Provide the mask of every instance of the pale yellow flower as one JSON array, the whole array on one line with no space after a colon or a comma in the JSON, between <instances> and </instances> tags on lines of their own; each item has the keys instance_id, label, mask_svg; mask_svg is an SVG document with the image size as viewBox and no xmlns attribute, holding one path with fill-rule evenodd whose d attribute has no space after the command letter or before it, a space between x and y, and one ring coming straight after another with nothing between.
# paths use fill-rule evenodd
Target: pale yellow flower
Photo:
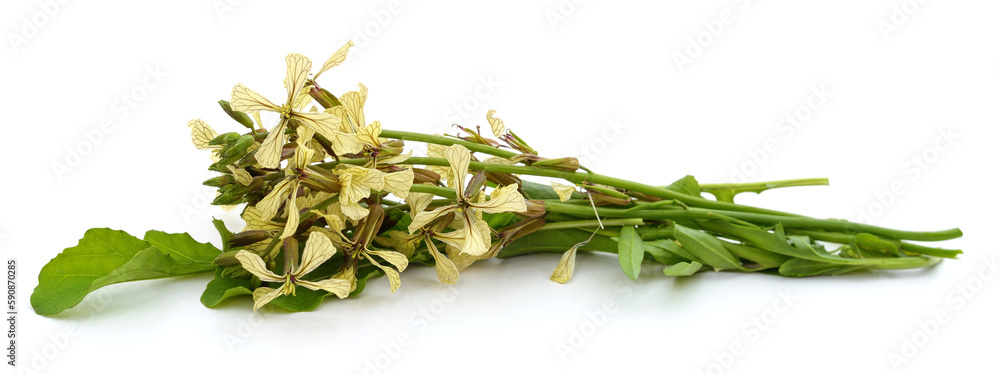
<instances>
[{"instance_id":1,"label":"pale yellow flower","mask_svg":"<svg viewBox=\"0 0 1000 374\"><path fill-rule=\"evenodd\" d=\"M579 246L573 246L570 250L566 251L562 256L550 279L559 283L565 283L571 278L575 268L575 257Z\"/></svg>"},{"instance_id":2,"label":"pale yellow flower","mask_svg":"<svg viewBox=\"0 0 1000 374\"><path fill-rule=\"evenodd\" d=\"M465 196L465 180L468 175L468 168L471 157L469 150L458 144L448 147L445 151L445 156L448 160L450 165L450 184L456 193L457 199L456 203L429 211L413 212L413 220L407 229L412 233L440 217L453 212L456 213L456 219L460 224L460 229L448 234L461 236L457 240L462 252L474 255L480 255L486 252L490 245L490 233L488 225L480 217L481 213L524 212L528 209L524 199L517 189L517 185L509 185L493 189L490 200L475 202ZM478 195L477 191L469 195L474 197Z\"/></svg>"},{"instance_id":3,"label":"pale yellow flower","mask_svg":"<svg viewBox=\"0 0 1000 374\"><path fill-rule=\"evenodd\" d=\"M346 298L350 292L351 283L341 279L331 279L316 281L306 281L301 278L321 265L328 260L336 253L336 249L329 238L315 231L309 236L302 254L300 263L289 266L285 274L280 276L267 269L265 261L258 254L244 250L238 252L235 257L247 271L261 279L261 281L274 283L283 282L282 286L277 289L266 287L259 287L253 292L254 302L254 311L281 295L294 295L296 284L312 290L323 290L334 294L341 298Z\"/></svg>"},{"instance_id":4,"label":"pale yellow flower","mask_svg":"<svg viewBox=\"0 0 1000 374\"><path fill-rule=\"evenodd\" d=\"M285 130L292 120L321 134L329 139L333 139L339 137L339 118L323 112L304 112L296 105L303 105L309 101L301 97L312 65L311 61L303 55L291 53L286 56L287 69L284 85L288 93L286 103L282 105L278 105L241 84L236 85L232 91L231 107L235 110L245 112L271 111L281 115L280 123L272 129L255 154L259 164L266 168L277 168L280 162L281 148L287 141Z\"/></svg>"},{"instance_id":5,"label":"pale yellow flower","mask_svg":"<svg viewBox=\"0 0 1000 374\"><path fill-rule=\"evenodd\" d=\"M498 138L503 138L504 134L506 130L504 123L500 118L493 116L497 111L492 109L488 111L486 116L489 123L490 123L493 134Z\"/></svg>"},{"instance_id":6,"label":"pale yellow flower","mask_svg":"<svg viewBox=\"0 0 1000 374\"><path fill-rule=\"evenodd\" d=\"M368 210L361 206L358 202L362 199L369 196L373 190L378 191L382 190L385 182L385 174L378 170L350 165L342 165L335 170L338 174L341 185L340 196L339 201L341 205L340 210L348 217L355 220L360 219L368 214Z\"/></svg>"},{"instance_id":7,"label":"pale yellow flower","mask_svg":"<svg viewBox=\"0 0 1000 374\"><path fill-rule=\"evenodd\" d=\"M346 58L350 47L354 46L353 41L349 41L335 52L331 55L321 68L314 76L314 80L318 78L321 74L341 64Z\"/></svg>"},{"instance_id":8,"label":"pale yellow flower","mask_svg":"<svg viewBox=\"0 0 1000 374\"><path fill-rule=\"evenodd\" d=\"M188 126L191 131L191 138L193 143L197 149L202 150L212 149L217 151L222 148L222 145L210 145L209 142L218 136L217 132L214 129L201 119L193 119L188 122Z\"/></svg>"},{"instance_id":9,"label":"pale yellow flower","mask_svg":"<svg viewBox=\"0 0 1000 374\"><path fill-rule=\"evenodd\" d=\"M389 280L391 293L393 293L400 287L401 283L399 272L404 271L408 265L408 260L406 256L400 252L384 250L371 250L365 247L360 253L373 264L384 272ZM372 256L381 257L397 269L379 264Z\"/></svg>"}]
</instances>

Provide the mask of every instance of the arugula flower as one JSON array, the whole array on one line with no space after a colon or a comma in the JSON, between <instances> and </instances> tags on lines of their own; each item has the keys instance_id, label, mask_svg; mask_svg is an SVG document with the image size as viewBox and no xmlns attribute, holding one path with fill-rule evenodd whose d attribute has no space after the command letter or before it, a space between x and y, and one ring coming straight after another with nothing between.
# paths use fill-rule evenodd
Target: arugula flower
<instances>
[{"instance_id":1,"label":"arugula flower","mask_svg":"<svg viewBox=\"0 0 1000 374\"><path fill-rule=\"evenodd\" d=\"M456 193L456 203L429 211L414 212L413 220L408 229L411 234L435 220L450 213L456 213L455 221L461 224L460 228L447 236L459 239L454 242L461 252L473 255L480 255L486 252L490 246L490 229L488 225L481 217L481 213L525 212L527 208L525 200L517 189L517 185L509 185L493 189L490 200L475 202L473 198L478 195L481 191L465 191L465 180L468 175L468 168L471 157L470 151L462 146L457 144L449 147L443 152L450 165L450 183Z\"/></svg>"},{"instance_id":2,"label":"arugula flower","mask_svg":"<svg viewBox=\"0 0 1000 374\"><path fill-rule=\"evenodd\" d=\"M328 237L318 232L314 232L309 235L299 264L285 264L285 275L280 276L269 270L264 261L258 254L244 250L240 250L235 257L247 271L256 276L265 282L283 283L280 288L259 287L253 292L254 304L254 311L281 295L295 295L295 286L299 285L312 290L323 290L334 294L343 299L349 295L351 286L350 282L342 279L330 279L318 281L308 281L300 279L328 260L336 253L336 249Z\"/></svg>"}]
</instances>

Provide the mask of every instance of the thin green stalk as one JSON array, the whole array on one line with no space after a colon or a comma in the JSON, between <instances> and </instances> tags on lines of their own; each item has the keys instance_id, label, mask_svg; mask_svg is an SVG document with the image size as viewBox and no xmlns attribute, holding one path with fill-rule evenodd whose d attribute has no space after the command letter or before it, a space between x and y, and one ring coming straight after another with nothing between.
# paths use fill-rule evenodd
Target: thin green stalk
<instances>
[{"instance_id":1,"label":"thin green stalk","mask_svg":"<svg viewBox=\"0 0 1000 374\"><path fill-rule=\"evenodd\" d=\"M639 226L644 224L643 219L633 218L627 218L623 219L610 219L598 221L596 220L568 221L547 223L537 231L573 228L582 228L606 226L621 226L632 225Z\"/></svg>"}]
</instances>

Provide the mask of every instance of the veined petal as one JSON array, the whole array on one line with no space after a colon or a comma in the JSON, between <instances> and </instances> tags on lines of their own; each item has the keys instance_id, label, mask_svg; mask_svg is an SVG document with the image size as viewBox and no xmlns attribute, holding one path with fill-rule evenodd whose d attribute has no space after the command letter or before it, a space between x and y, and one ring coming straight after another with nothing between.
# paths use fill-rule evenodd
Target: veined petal
<instances>
[{"instance_id":1,"label":"veined petal","mask_svg":"<svg viewBox=\"0 0 1000 374\"><path fill-rule=\"evenodd\" d=\"M570 250L566 251L562 256L550 279L559 283L565 283L571 278L575 267L575 259L578 246L573 246Z\"/></svg>"},{"instance_id":2,"label":"veined petal","mask_svg":"<svg viewBox=\"0 0 1000 374\"><path fill-rule=\"evenodd\" d=\"M514 162L511 161L507 159L498 157L489 157L482 161L485 163L499 164L506 165L514 165Z\"/></svg>"},{"instance_id":3,"label":"veined petal","mask_svg":"<svg viewBox=\"0 0 1000 374\"><path fill-rule=\"evenodd\" d=\"M246 230L255 230L276 231L282 229L283 226L268 219L267 220L263 219L261 211L257 207L249 206L244 211L242 217L246 223Z\"/></svg>"},{"instance_id":4,"label":"veined petal","mask_svg":"<svg viewBox=\"0 0 1000 374\"><path fill-rule=\"evenodd\" d=\"M366 124L363 109L365 99L359 91L350 91L343 94L339 99L344 110L345 114L349 121L351 126L352 132L357 132ZM359 84L362 88L364 86Z\"/></svg>"},{"instance_id":5,"label":"veined petal","mask_svg":"<svg viewBox=\"0 0 1000 374\"><path fill-rule=\"evenodd\" d=\"M313 290L323 290L336 295L339 299L344 299L350 294L352 285L350 281L339 279L331 279L315 281L296 280L296 283L306 288Z\"/></svg>"},{"instance_id":6,"label":"veined petal","mask_svg":"<svg viewBox=\"0 0 1000 374\"><path fill-rule=\"evenodd\" d=\"M280 165L282 148L287 140L287 136L284 134L285 130L286 120L282 120L278 125L273 128L256 152L255 157L260 165L265 168L276 168Z\"/></svg>"},{"instance_id":7,"label":"veined petal","mask_svg":"<svg viewBox=\"0 0 1000 374\"><path fill-rule=\"evenodd\" d=\"M363 149L363 144L357 137L357 136L339 131L338 131L331 135L324 135L331 143L331 149L339 155L351 154L359 152Z\"/></svg>"},{"instance_id":8,"label":"veined petal","mask_svg":"<svg viewBox=\"0 0 1000 374\"><path fill-rule=\"evenodd\" d=\"M284 180L275 185L271 192L258 202L256 206L260 213L260 219L264 221L268 221L277 215L278 210L283 202L285 201L287 191L291 184L288 180Z\"/></svg>"},{"instance_id":9,"label":"veined petal","mask_svg":"<svg viewBox=\"0 0 1000 374\"><path fill-rule=\"evenodd\" d=\"M235 166L231 165L227 165L227 169L232 173L237 181L244 186L248 186L252 183L253 179L251 175L244 169L240 168L236 168Z\"/></svg>"},{"instance_id":10,"label":"veined petal","mask_svg":"<svg viewBox=\"0 0 1000 374\"><path fill-rule=\"evenodd\" d=\"M343 105L339 105L332 108L327 108L322 112L335 116L340 120L339 131L353 135L356 135L356 130L353 126L345 110Z\"/></svg>"},{"instance_id":11,"label":"veined petal","mask_svg":"<svg viewBox=\"0 0 1000 374\"><path fill-rule=\"evenodd\" d=\"M259 287L253 291L254 306L253 307L255 311L272 301L274 299L283 294L280 290L267 287Z\"/></svg>"},{"instance_id":12,"label":"veined petal","mask_svg":"<svg viewBox=\"0 0 1000 374\"><path fill-rule=\"evenodd\" d=\"M193 143L197 149L202 150L219 147L207 144L219 135L207 123L200 119L193 119L188 122L188 126L191 131L191 138Z\"/></svg>"},{"instance_id":13,"label":"veined petal","mask_svg":"<svg viewBox=\"0 0 1000 374\"><path fill-rule=\"evenodd\" d=\"M253 91L241 84L237 84L232 91L231 108L236 111L245 112L270 111L277 112L281 112L281 107L275 104L263 96Z\"/></svg>"},{"instance_id":14,"label":"veined petal","mask_svg":"<svg viewBox=\"0 0 1000 374\"><path fill-rule=\"evenodd\" d=\"M491 126L493 134L498 138L502 138L506 130L504 123L500 118L494 117L496 111L491 109L487 112L487 119Z\"/></svg>"},{"instance_id":15,"label":"veined petal","mask_svg":"<svg viewBox=\"0 0 1000 374\"><path fill-rule=\"evenodd\" d=\"M379 263L370 256L367 251L362 251L362 254L375 266L382 270L386 275L389 280L390 284L390 290L392 294L400 287L401 283L399 273L395 270L389 267L384 266Z\"/></svg>"},{"instance_id":16,"label":"veined petal","mask_svg":"<svg viewBox=\"0 0 1000 374\"><path fill-rule=\"evenodd\" d=\"M421 211L415 213L411 211L412 221L408 227L408 230L411 234L415 231L422 228L432 221L440 217L457 209L454 205L450 205L446 206L440 207L430 211Z\"/></svg>"},{"instance_id":17,"label":"veined petal","mask_svg":"<svg viewBox=\"0 0 1000 374\"><path fill-rule=\"evenodd\" d=\"M513 184L494 189L491 195L491 200L485 202L475 203L469 203L469 205L475 208L479 211L486 213L517 212L525 212L527 208L524 197L518 192L517 185Z\"/></svg>"},{"instance_id":18,"label":"veined petal","mask_svg":"<svg viewBox=\"0 0 1000 374\"><path fill-rule=\"evenodd\" d=\"M373 121L372 123L364 127L358 132L358 136L361 141L376 147L381 144L379 137L381 133L381 128L380 121Z\"/></svg>"},{"instance_id":19,"label":"veined petal","mask_svg":"<svg viewBox=\"0 0 1000 374\"><path fill-rule=\"evenodd\" d=\"M354 166L349 166L342 169L339 177L341 184L340 199L341 203L357 202L366 197L370 194L372 190L380 191L384 185L384 173L378 170Z\"/></svg>"},{"instance_id":20,"label":"veined petal","mask_svg":"<svg viewBox=\"0 0 1000 374\"><path fill-rule=\"evenodd\" d=\"M408 196L404 198L406 203L410 206L411 217L415 215L424 211L429 205L432 202L434 195L429 193L411 192Z\"/></svg>"},{"instance_id":21,"label":"veined petal","mask_svg":"<svg viewBox=\"0 0 1000 374\"><path fill-rule=\"evenodd\" d=\"M391 246L408 258L413 255L413 253L419 243L419 239L400 230L393 230L388 232L389 239L387 240L389 245ZM383 238L381 237L376 237L376 239Z\"/></svg>"},{"instance_id":22,"label":"veined petal","mask_svg":"<svg viewBox=\"0 0 1000 374\"><path fill-rule=\"evenodd\" d=\"M314 75L314 79L318 79L318 78L322 73L339 65L346 59L348 52L350 47L354 46L353 41L349 41L335 52L331 55L318 72Z\"/></svg>"},{"instance_id":23,"label":"veined petal","mask_svg":"<svg viewBox=\"0 0 1000 374\"><path fill-rule=\"evenodd\" d=\"M312 64L311 60L301 54L293 53L289 53L285 58L287 66L286 75L284 81L284 85L288 93L288 98L287 102L291 104L297 99L298 95L305 83L311 70Z\"/></svg>"},{"instance_id":24,"label":"veined petal","mask_svg":"<svg viewBox=\"0 0 1000 374\"><path fill-rule=\"evenodd\" d=\"M551 186L558 196L560 201L564 202L570 199L572 194L577 189L573 186L569 186L565 185L552 181Z\"/></svg>"},{"instance_id":25,"label":"veined petal","mask_svg":"<svg viewBox=\"0 0 1000 374\"><path fill-rule=\"evenodd\" d=\"M309 236L306 242L302 255L299 268L295 273L296 278L297 278L309 273L332 257L337 251L331 240L325 235L319 232L313 231Z\"/></svg>"},{"instance_id":26,"label":"veined petal","mask_svg":"<svg viewBox=\"0 0 1000 374\"><path fill-rule=\"evenodd\" d=\"M292 112L292 117L296 119L301 125L308 127L327 138L332 137L339 132L340 124L340 119L333 115L323 112Z\"/></svg>"},{"instance_id":27,"label":"veined petal","mask_svg":"<svg viewBox=\"0 0 1000 374\"><path fill-rule=\"evenodd\" d=\"M399 252L394 251L378 250L379 251L365 249L365 251L370 254L375 255L385 260L394 266L400 271L404 271L408 265L408 261L407 257L403 254Z\"/></svg>"},{"instance_id":28,"label":"veined petal","mask_svg":"<svg viewBox=\"0 0 1000 374\"><path fill-rule=\"evenodd\" d=\"M412 169L406 169L402 171L384 174L384 183L383 190L392 193L392 194L401 198L406 199L409 193L411 185L412 187L414 175Z\"/></svg>"},{"instance_id":29,"label":"veined petal","mask_svg":"<svg viewBox=\"0 0 1000 374\"><path fill-rule=\"evenodd\" d=\"M291 183L291 196L286 207L287 217L286 224L280 237L283 240L295 234L298 229L300 221L300 214L297 205L298 184L296 180Z\"/></svg>"},{"instance_id":30,"label":"veined petal","mask_svg":"<svg viewBox=\"0 0 1000 374\"><path fill-rule=\"evenodd\" d=\"M431 254L435 261L436 274L440 282L447 284L455 284L459 276L459 271L453 261L439 252L432 240L431 241L428 237L425 242Z\"/></svg>"},{"instance_id":31,"label":"veined petal","mask_svg":"<svg viewBox=\"0 0 1000 374\"><path fill-rule=\"evenodd\" d=\"M484 221L480 220L473 216L466 210L462 215L465 225L462 229L464 233L465 242L461 252L476 256L481 255L489 249L490 241L490 228Z\"/></svg>"},{"instance_id":32,"label":"veined petal","mask_svg":"<svg viewBox=\"0 0 1000 374\"><path fill-rule=\"evenodd\" d=\"M448 161L450 165L453 188L455 189L459 198L463 197L464 181L468 173L468 168L471 157L470 151L464 147L458 144L453 144L445 150L445 157Z\"/></svg>"},{"instance_id":33,"label":"veined petal","mask_svg":"<svg viewBox=\"0 0 1000 374\"><path fill-rule=\"evenodd\" d=\"M244 269L266 282L283 282L285 278L277 275L266 268L266 264L260 256L254 253L245 250L241 250L234 256L241 264Z\"/></svg>"},{"instance_id":34,"label":"veined petal","mask_svg":"<svg viewBox=\"0 0 1000 374\"><path fill-rule=\"evenodd\" d=\"M368 215L369 211L356 202L343 202L340 206L340 210L343 215L350 219L354 221L360 220Z\"/></svg>"}]
</instances>

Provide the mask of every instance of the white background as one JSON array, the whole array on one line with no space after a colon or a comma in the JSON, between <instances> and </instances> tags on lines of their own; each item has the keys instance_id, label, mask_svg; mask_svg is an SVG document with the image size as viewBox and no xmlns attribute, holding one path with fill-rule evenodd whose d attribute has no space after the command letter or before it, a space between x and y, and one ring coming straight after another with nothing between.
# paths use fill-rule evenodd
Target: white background
<instances>
[{"instance_id":1,"label":"white background","mask_svg":"<svg viewBox=\"0 0 1000 374\"><path fill-rule=\"evenodd\" d=\"M883 372L934 373L995 365L995 337L1000 328L997 278L984 261L996 257L996 150L1000 68L996 1L766 1L632 2L548 0L483 4L466 1L338 2L189 1L5 2L0 13L4 120L0 151L5 165L0 244L4 256L19 259L19 362L24 372L171 371L193 367L293 370L307 368L353 372L460 372L652 370L659 372ZM92 227L112 227L140 236L148 229L191 233L198 240L220 243L209 221L215 216L240 229L238 216L206 204L209 155L191 146L186 121L201 117L221 132L240 129L216 105L240 82L272 98L283 96L284 55L292 51L310 56L317 65L351 37L358 45L345 64L320 79L334 93L351 90L359 80L371 89L366 114L391 129L438 132L452 124L485 125L485 111L496 108L506 123L546 156L576 155L595 171L660 185L691 173L704 182L730 182L739 169L749 181L829 176L832 186L772 191L738 201L821 217L865 219L894 228L929 230L961 227L967 236L940 245L967 251L960 261L948 260L933 269L800 279L709 272L689 279L666 279L651 265L636 284L626 279L611 256L580 255L574 279L562 286L549 280L557 254L483 262L465 271L454 290L437 284L433 269L415 266L404 273L402 289L390 295L385 278L374 281L360 298L327 302L313 313L252 312L248 298L208 310L197 301L209 276L132 283L102 289L58 317L36 317L27 302L40 267ZM798 114L797 127L778 121ZM947 316L943 323L929 323L938 312ZM979 290L959 297L959 287ZM826 90L826 101L810 96Z\"/></svg>"}]
</instances>

